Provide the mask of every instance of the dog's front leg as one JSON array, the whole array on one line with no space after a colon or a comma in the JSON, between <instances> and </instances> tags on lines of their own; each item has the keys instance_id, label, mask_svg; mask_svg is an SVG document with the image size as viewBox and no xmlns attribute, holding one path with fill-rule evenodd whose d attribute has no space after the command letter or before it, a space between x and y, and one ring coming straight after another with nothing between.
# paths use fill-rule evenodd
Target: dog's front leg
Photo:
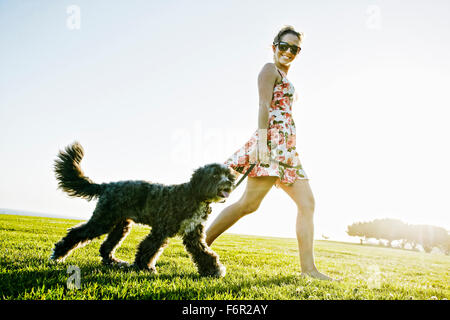
<instances>
[{"instance_id":1,"label":"dog's front leg","mask_svg":"<svg viewBox=\"0 0 450 320\"><path fill-rule=\"evenodd\" d=\"M205 241L204 226L200 223L194 230L184 234L183 237L183 244L185 245L186 249L190 255L198 270L201 276L206 276L223 277L226 273L226 268L220 263L218 255L207 245Z\"/></svg>"},{"instance_id":2,"label":"dog's front leg","mask_svg":"<svg viewBox=\"0 0 450 320\"><path fill-rule=\"evenodd\" d=\"M157 260L161 254L168 243L168 238L154 229L140 244L138 248L133 266L139 269L149 271L153 273L157 273L155 265Z\"/></svg>"}]
</instances>

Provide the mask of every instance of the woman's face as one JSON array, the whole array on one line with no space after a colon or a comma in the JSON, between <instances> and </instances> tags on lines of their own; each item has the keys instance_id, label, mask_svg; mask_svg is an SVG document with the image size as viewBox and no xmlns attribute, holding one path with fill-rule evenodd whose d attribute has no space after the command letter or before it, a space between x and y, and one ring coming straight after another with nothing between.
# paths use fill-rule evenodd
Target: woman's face
<instances>
[{"instance_id":1,"label":"woman's face","mask_svg":"<svg viewBox=\"0 0 450 320\"><path fill-rule=\"evenodd\" d=\"M274 62L279 64L288 66L295 58L298 54L296 54L292 53L290 49L289 49L285 51L281 51L279 50L279 46L272 45L272 46L274 53ZM294 45L298 47L300 47L301 43L299 39L296 35L289 33L286 34L281 37L281 41L288 43L290 45Z\"/></svg>"}]
</instances>

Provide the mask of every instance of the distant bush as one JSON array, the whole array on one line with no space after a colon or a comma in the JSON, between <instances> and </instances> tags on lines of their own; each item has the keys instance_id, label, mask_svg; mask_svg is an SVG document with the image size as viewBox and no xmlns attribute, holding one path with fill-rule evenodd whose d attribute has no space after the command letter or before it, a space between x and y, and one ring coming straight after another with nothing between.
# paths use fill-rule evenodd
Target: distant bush
<instances>
[{"instance_id":1,"label":"distant bush","mask_svg":"<svg viewBox=\"0 0 450 320\"><path fill-rule=\"evenodd\" d=\"M416 249L417 245L421 245L425 252L431 252L434 247L438 248L448 255L450 251L450 236L447 230L441 227L426 225L414 225L408 224L396 219L378 219L368 222L357 222L347 227L347 234L350 236L355 236L360 237L361 244L371 238L379 240L386 240L389 247L392 247L392 241L400 241L400 245L403 249L407 243L410 245L412 249Z\"/></svg>"}]
</instances>

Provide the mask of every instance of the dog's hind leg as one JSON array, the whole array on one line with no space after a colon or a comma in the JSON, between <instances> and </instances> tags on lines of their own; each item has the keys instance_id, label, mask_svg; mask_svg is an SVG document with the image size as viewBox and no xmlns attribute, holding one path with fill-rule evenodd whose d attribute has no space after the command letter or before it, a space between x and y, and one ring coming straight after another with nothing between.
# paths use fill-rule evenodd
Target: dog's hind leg
<instances>
[{"instance_id":1,"label":"dog's hind leg","mask_svg":"<svg viewBox=\"0 0 450 320\"><path fill-rule=\"evenodd\" d=\"M200 275L205 276L221 277L225 276L226 272L226 268L220 263L218 255L212 250L208 246L205 241L204 226L200 223L194 230L183 235L183 243L186 249L190 255L197 268Z\"/></svg>"},{"instance_id":2,"label":"dog's hind leg","mask_svg":"<svg viewBox=\"0 0 450 320\"><path fill-rule=\"evenodd\" d=\"M107 233L111 230L111 226L99 223L91 219L87 222L74 227L70 229L67 235L55 244L52 255L50 257L51 260L62 261L69 255L71 251L78 247L86 244L93 239Z\"/></svg>"},{"instance_id":3,"label":"dog's hind leg","mask_svg":"<svg viewBox=\"0 0 450 320\"><path fill-rule=\"evenodd\" d=\"M164 249L167 245L169 241L167 236L161 234L152 229L152 231L140 244L136 253L135 260L133 265L139 269L145 270L149 271L153 273L157 273L155 265L157 260L162 253Z\"/></svg>"},{"instance_id":4,"label":"dog's hind leg","mask_svg":"<svg viewBox=\"0 0 450 320\"><path fill-rule=\"evenodd\" d=\"M126 237L130 231L132 227L133 221L126 219L126 220L120 221L113 229L109 234L106 239L102 244L100 248L100 254L102 258L102 262L107 265L127 266L129 264L114 257L114 251Z\"/></svg>"}]
</instances>

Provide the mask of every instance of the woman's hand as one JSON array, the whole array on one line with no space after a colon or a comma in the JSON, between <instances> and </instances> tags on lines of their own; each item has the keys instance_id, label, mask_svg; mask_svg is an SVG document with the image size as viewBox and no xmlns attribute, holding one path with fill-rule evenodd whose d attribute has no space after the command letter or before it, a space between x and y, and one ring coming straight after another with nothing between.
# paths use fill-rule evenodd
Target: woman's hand
<instances>
[{"instance_id":1,"label":"woman's hand","mask_svg":"<svg viewBox=\"0 0 450 320\"><path fill-rule=\"evenodd\" d=\"M259 163L257 162L268 164L270 160L270 154L266 144L266 146L262 145L262 147L260 147L256 146L249 154L249 163L253 164Z\"/></svg>"},{"instance_id":2,"label":"woman's hand","mask_svg":"<svg viewBox=\"0 0 450 320\"><path fill-rule=\"evenodd\" d=\"M258 159L260 163L269 164L270 162L270 154L267 145L267 129L258 129L258 143L257 147L258 153Z\"/></svg>"},{"instance_id":3,"label":"woman's hand","mask_svg":"<svg viewBox=\"0 0 450 320\"><path fill-rule=\"evenodd\" d=\"M261 147L262 148L258 148L258 158L259 162L265 164L269 164L270 162L270 154L268 149L266 143L266 145Z\"/></svg>"},{"instance_id":4,"label":"woman's hand","mask_svg":"<svg viewBox=\"0 0 450 320\"><path fill-rule=\"evenodd\" d=\"M249 154L249 163L252 164L256 164L258 161L258 148L256 145L251 152Z\"/></svg>"},{"instance_id":5,"label":"woman's hand","mask_svg":"<svg viewBox=\"0 0 450 320\"><path fill-rule=\"evenodd\" d=\"M256 145L254 145L253 150L249 152L249 163L261 163L268 164L270 161L270 153L267 146L267 129L258 129L257 140Z\"/></svg>"}]
</instances>

